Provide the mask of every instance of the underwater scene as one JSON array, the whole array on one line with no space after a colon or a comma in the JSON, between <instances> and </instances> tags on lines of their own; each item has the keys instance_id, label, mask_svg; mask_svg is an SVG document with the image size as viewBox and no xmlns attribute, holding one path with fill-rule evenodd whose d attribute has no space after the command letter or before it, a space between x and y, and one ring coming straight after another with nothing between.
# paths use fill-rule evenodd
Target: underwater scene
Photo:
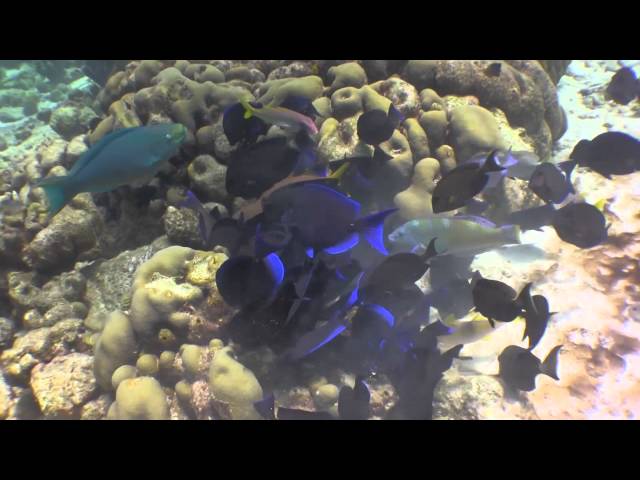
<instances>
[{"instance_id":1,"label":"underwater scene","mask_svg":"<svg viewBox=\"0 0 640 480\"><path fill-rule=\"evenodd\" d=\"M0 419L165 420L471 420L640 419L640 60L0 60Z\"/></svg>"}]
</instances>

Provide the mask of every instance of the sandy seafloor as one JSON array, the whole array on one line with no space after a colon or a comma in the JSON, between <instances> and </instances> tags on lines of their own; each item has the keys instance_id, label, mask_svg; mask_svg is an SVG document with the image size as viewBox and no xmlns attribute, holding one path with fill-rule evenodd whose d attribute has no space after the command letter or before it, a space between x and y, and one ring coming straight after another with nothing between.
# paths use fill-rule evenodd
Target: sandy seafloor
<instances>
[{"instance_id":1,"label":"sandy seafloor","mask_svg":"<svg viewBox=\"0 0 640 480\"><path fill-rule=\"evenodd\" d=\"M585 168L577 168L572 177L576 189L590 204L606 198L605 217L612 225L609 231L610 242L588 250L582 250L560 240L551 227L543 227L543 232L529 231L523 235L523 242L535 244L546 252L545 258L523 261L516 256L490 252L477 257L472 266L485 276L508 283L518 290L528 281L534 281L532 293L546 295L552 312L558 312L550 321L545 335L533 351L542 360L555 345L562 344L558 369L560 382L540 374L537 378L537 390L509 400L492 395L491 400L479 398L476 404L478 419L640 419L640 173L607 179ZM637 99L624 107L604 98L604 91L612 75L624 64L640 73L640 61L574 61L559 83L559 100L568 115L568 130L554 147L553 162L567 161L575 144L582 138L590 139L609 130L622 131L636 136L640 135L640 103ZM476 361L459 363L445 375L453 384L460 375L460 384L481 392L495 391L494 376L498 369L496 355L511 343L525 347L528 341L521 341L525 323L517 321L503 326L483 339L465 346L461 354L477 357Z\"/></svg>"}]
</instances>

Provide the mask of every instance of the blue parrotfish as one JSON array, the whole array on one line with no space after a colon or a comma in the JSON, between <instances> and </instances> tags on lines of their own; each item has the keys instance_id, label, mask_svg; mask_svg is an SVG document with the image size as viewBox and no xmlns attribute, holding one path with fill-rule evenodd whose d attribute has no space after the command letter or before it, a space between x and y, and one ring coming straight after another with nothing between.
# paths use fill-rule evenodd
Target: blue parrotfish
<instances>
[{"instance_id":1,"label":"blue parrotfish","mask_svg":"<svg viewBox=\"0 0 640 480\"><path fill-rule=\"evenodd\" d=\"M157 173L173 155L177 153L187 134L186 128L180 124L162 124L156 125L127 128L115 131L104 137L79 158L66 176L47 177L37 185L43 188L48 198L50 215L54 215L76 195L83 192L97 193L110 191L120 186L151 177Z\"/></svg>"}]
</instances>

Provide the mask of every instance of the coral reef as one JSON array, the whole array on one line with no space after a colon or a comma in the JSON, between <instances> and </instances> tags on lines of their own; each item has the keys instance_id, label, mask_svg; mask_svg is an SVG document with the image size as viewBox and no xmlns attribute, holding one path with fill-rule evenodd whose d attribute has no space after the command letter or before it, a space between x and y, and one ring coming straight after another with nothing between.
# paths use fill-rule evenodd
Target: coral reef
<instances>
[{"instance_id":1,"label":"coral reef","mask_svg":"<svg viewBox=\"0 0 640 480\"><path fill-rule=\"evenodd\" d=\"M318 155L323 165L349 156L372 155L373 148L358 139L357 124L360 114L394 105L404 118L389 140L379 146L391 158L374 181L374 207L397 206L404 220L431 216L431 193L440 176L475 154L496 148L533 151L547 161L555 141L565 159L580 135L567 129L567 117L558 100L557 89L581 79L579 69L595 68L583 63L567 68L568 61L462 61L430 60L306 61L144 60L113 64L96 101L97 84L84 75L77 61L61 65L0 63L0 169L0 418L163 419L260 419L252 403L273 390L279 406L326 411L335 416L340 388L355 380L331 359L324 366L312 362L291 372L277 363L270 347L253 348L230 342L226 327L235 311L222 302L214 277L227 255L204 251L196 213L180 206L185 188L193 190L209 210L217 206L224 216L235 213L242 202L226 193L226 165L234 151L221 129L222 111L241 96L269 104L294 93L309 98L319 113ZM633 191L634 176L623 182L596 181L579 168L575 174L577 188L598 200L607 196L612 238L622 250L604 247L585 253L545 237L546 259L524 268L480 258L473 266L495 278L524 283L531 278L557 311L568 312L554 319L539 351L547 351L552 343L563 343L561 384L539 379L539 389L513 402L505 402L499 381L487 375L463 375L457 366L446 373L435 394L434 418L631 418L640 411L632 366L637 366L637 316L636 221L621 207L638 203L611 187ZM35 184L44 177L65 173L91 144L117 128L180 121L189 131L187 142L170 166L145 186L135 185L104 194L80 194L55 217L47 218L43 193ZM518 179L508 179L482 197L491 204L485 215L499 223L513 210L542 205ZM603 124L590 109L601 108L612 114L635 111L607 105L598 82L579 95L581 104L563 102L571 116L576 108L586 124ZM371 380L371 418L384 418L398 399L384 375ZM481 356L510 343L519 344L522 332L514 323L484 342L465 346L464 354ZM575 302L595 302L593 315L585 316ZM493 62L500 64L498 76L486 73ZM624 126L633 131L635 116L628 114ZM611 284L619 285L621 293L611 293ZM615 319L603 327L600 317ZM268 136L282 134L274 127Z\"/></svg>"}]
</instances>

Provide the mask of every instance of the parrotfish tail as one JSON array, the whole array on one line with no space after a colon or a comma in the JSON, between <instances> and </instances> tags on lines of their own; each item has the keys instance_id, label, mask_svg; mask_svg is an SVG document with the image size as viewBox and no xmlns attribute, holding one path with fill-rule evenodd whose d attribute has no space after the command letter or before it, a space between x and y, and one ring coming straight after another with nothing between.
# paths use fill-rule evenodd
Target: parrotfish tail
<instances>
[{"instance_id":1,"label":"parrotfish tail","mask_svg":"<svg viewBox=\"0 0 640 480\"><path fill-rule=\"evenodd\" d=\"M552 349L545 359L541 366L541 373L550 377L556 380L560 380L557 374L557 368L558 354L563 345L558 345Z\"/></svg>"},{"instance_id":2,"label":"parrotfish tail","mask_svg":"<svg viewBox=\"0 0 640 480\"><path fill-rule=\"evenodd\" d=\"M357 222L357 229L365 238L370 245L384 255L389 255L384 244L383 233L384 222L387 217L397 211L397 207L372 214L362 219Z\"/></svg>"},{"instance_id":3,"label":"parrotfish tail","mask_svg":"<svg viewBox=\"0 0 640 480\"><path fill-rule=\"evenodd\" d=\"M497 150L493 150L488 156L482 168L483 172L496 172L501 171L506 169L500 165L497 161L496 156Z\"/></svg>"},{"instance_id":4,"label":"parrotfish tail","mask_svg":"<svg viewBox=\"0 0 640 480\"><path fill-rule=\"evenodd\" d=\"M507 225L500 227L503 231L505 235L504 239L507 244L522 244L521 237L521 229L519 225Z\"/></svg>"},{"instance_id":5,"label":"parrotfish tail","mask_svg":"<svg viewBox=\"0 0 640 480\"><path fill-rule=\"evenodd\" d=\"M44 190L48 200L49 206L49 215L52 216L61 210L72 196L67 190L68 176L59 176L55 177L50 177L42 180L38 185L40 187Z\"/></svg>"},{"instance_id":6,"label":"parrotfish tail","mask_svg":"<svg viewBox=\"0 0 640 480\"><path fill-rule=\"evenodd\" d=\"M404 116L397 110L393 104L392 102L389 107L388 114L388 118L396 128L404 119Z\"/></svg>"}]
</instances>

